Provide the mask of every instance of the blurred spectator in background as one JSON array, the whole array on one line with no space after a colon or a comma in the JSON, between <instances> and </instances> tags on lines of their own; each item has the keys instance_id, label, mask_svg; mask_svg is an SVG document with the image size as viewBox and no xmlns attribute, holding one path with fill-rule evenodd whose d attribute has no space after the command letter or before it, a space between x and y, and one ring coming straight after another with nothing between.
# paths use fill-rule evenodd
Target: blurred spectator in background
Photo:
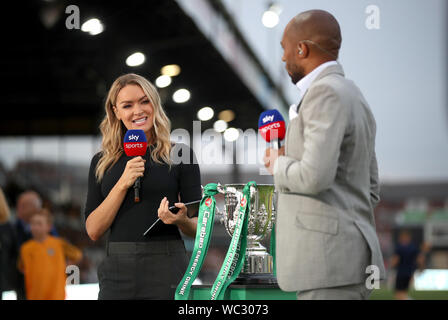
<instances>
[{"instance_id":1,"label":"blurred spectator in background","mask_svg":"<svg viewBox=\"0 0 448 320\"><path fill-rule=\"evenodd\" d=\"M0 298L1 300L3 291L15 290L15 287L17 282L15 269L18 251L17 241L13 227L9 220L10 216L10 210L2 189L0 187Z\"/></svg>"},{"instance_id":2,"label":"blurred spectator in background","mask_svg":"<svg viewBox=\"0 0 448 320\"><path fill-rule=\"evenodd\" d=\"M408 294L409 286L415 271L418 269L423 269L425 262L425 258L424 254L415 243L412 242L412 236L410 232L406 230L400 232L394 254L391 258L391 268L396 268L395 295L395 300L409 300L410 298Z\"/></svg>"},{"instance_id":3,"label":"blurred spectator in background","mask_svg":"<svg viewBox=\"0 0 448 320\"><path fill-rule=\"evenodd\" d=\"M31 216L36 212L42 209L42 200L39 194L32 190L27 190L22 193L18 196L16 208L17 218L14 225L18 243L18 248L20 248L23 243L31 239L32 237L30 226L29 224ZM18 300L22 300L26 299L25 294L25 288L23 274L17 271L16 273L17 281L17 286L16 291ZM53 236L57 236L57 232L53 226L51 233Z\"/></svg>"},{"instance_id":4,"label":"blurred spectator in background","mask_svg":"<svg viewBox=\"0 0 448 320\"><path fill-rule=\"evenodd\" d=\"M17 215L17 219L15 223L15 226L19 243L19 247L21 245L32 237L29 222L31 216L42 208L42 200L38 193L34 191L29 190L22 193L18 196L16 209Z\"/></svg>"},{"instance_id":5,"label":"blurred spectator in background","mask_svg":"<svg viewBox=\"0 0 448 320\"><path fill-rule=\"evenodd\" d=\"M72 263L78 263L82 258L82 253L79 249L62 239L50 235L50 231L52 227L52 218L50 212L46 209L42 209L32 215L30 219L31 231L33 238L24 243L20 250L20 255L18 263L19 270L23 271L25 279L26 297L30 300L65 300L66 270L66 258Z\"/></svg>"}]
</instances>

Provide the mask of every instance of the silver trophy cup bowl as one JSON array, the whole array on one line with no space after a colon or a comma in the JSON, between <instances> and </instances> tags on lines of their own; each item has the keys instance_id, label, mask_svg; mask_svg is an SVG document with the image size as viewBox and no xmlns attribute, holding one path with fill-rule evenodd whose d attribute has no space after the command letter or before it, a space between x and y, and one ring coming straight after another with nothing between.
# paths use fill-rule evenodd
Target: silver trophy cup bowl
<instances>
[{"instance_id":1,"label":"silver trophy cup bowl","mask_svg":"<svg viewBox=\"0 0 448 320\"><path fill-rule=\"evenodd\" d=\"M274 185L264 184L255 185L250 187L250 204L248 220L247 245L244 265L239 276L234 283L277 283L276 279L273 274L273 258L267 251L267 249L259 242L269 236L275 221L274 197L275 195ZM234 231L243 194L242 191L246 184L228 184L224 185L218 185L218 191L224 195L224 208L223 212L218 210L218 214L229 235L232 236Z\"/></svg>"}]
</instances>

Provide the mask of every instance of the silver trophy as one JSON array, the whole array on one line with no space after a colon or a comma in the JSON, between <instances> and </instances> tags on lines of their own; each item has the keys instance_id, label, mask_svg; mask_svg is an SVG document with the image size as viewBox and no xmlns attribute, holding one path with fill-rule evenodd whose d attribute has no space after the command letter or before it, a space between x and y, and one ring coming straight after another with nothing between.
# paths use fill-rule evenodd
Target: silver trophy
<instances>
[{"instance_id":1,"label":"silver trophy","mask_svg":"<svg viewBox=\"0 0 448 320\"><path fill-rule=\"evenodd\" d=\"M267 251L260 241L269 236L275 221L274 196L275 196L274 185L262 184L254 186L250 186L250 204L248 221L247 244L245 262L240 274L234 283L277 283L276 279L273 274L273 258ZM218 191L224 195L224 208L223 212L216 210L229 235L233 235L239 212L240 204L243 197L243 189L246 184L228 184L224 185L218 185Z\"/></svg>"}]
</instances>

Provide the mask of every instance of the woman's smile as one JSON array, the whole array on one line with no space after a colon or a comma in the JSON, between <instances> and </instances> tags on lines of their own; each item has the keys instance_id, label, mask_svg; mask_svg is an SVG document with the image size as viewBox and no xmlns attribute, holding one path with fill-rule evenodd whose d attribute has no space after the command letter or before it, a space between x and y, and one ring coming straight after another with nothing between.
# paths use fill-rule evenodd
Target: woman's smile
<instances>
[{"instance_id":1,"label":"woman's smile","mask_svg":"<svg viewBox=\"0 0 448 320\"><path fill-rule=\"evenodd\" d=\"M137 118L139 119L132 120L132 122L135 126L140 127L145 125L148 119L148 116L144 116L146 117Z\"/></svg>"}]
</instances>

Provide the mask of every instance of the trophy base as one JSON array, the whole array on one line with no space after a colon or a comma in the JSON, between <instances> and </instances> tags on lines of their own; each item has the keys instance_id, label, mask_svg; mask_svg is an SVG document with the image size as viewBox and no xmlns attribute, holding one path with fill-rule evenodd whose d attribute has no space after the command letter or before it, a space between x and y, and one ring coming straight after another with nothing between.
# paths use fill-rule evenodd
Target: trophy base
<instances>
[{"instance_id":1,"label":"trophy base","mask_svg":"<svg viewBox=\"0 0 448 320\"><path fill-rule=\"evenodd\" d=\"M237 284L277 284L277 280L273 273L273 257L269 254L268 254L264 248L260 246L259 249L250 248L247 252L245 259L245 263L242 270L237 279L232 283Z\"/></svg>"},{"instance_id":2,"label":"trophy base","mask_svg":"<svg viewBox=\"0 0 448 320\"><path fill-rule=\"evenodd\" d=\"M267 252L265 248L260 245L258 248L248 248L246 251L245 262L241 273L248 274L273 274L273 257Z\"/></svg>"},{"instance_id":3,"label":"trophy base","mask_svg":"<svg viewBox=\"0 0 448 320\"><path fill-rule=\"evenodd\" d=\"M240 275L232 283L232 284L241 285L256 284L267 285L277 285L277 281L276 276L275 278L273 274L252 274L240 273Z\"/></svg>"}]
</instances>

